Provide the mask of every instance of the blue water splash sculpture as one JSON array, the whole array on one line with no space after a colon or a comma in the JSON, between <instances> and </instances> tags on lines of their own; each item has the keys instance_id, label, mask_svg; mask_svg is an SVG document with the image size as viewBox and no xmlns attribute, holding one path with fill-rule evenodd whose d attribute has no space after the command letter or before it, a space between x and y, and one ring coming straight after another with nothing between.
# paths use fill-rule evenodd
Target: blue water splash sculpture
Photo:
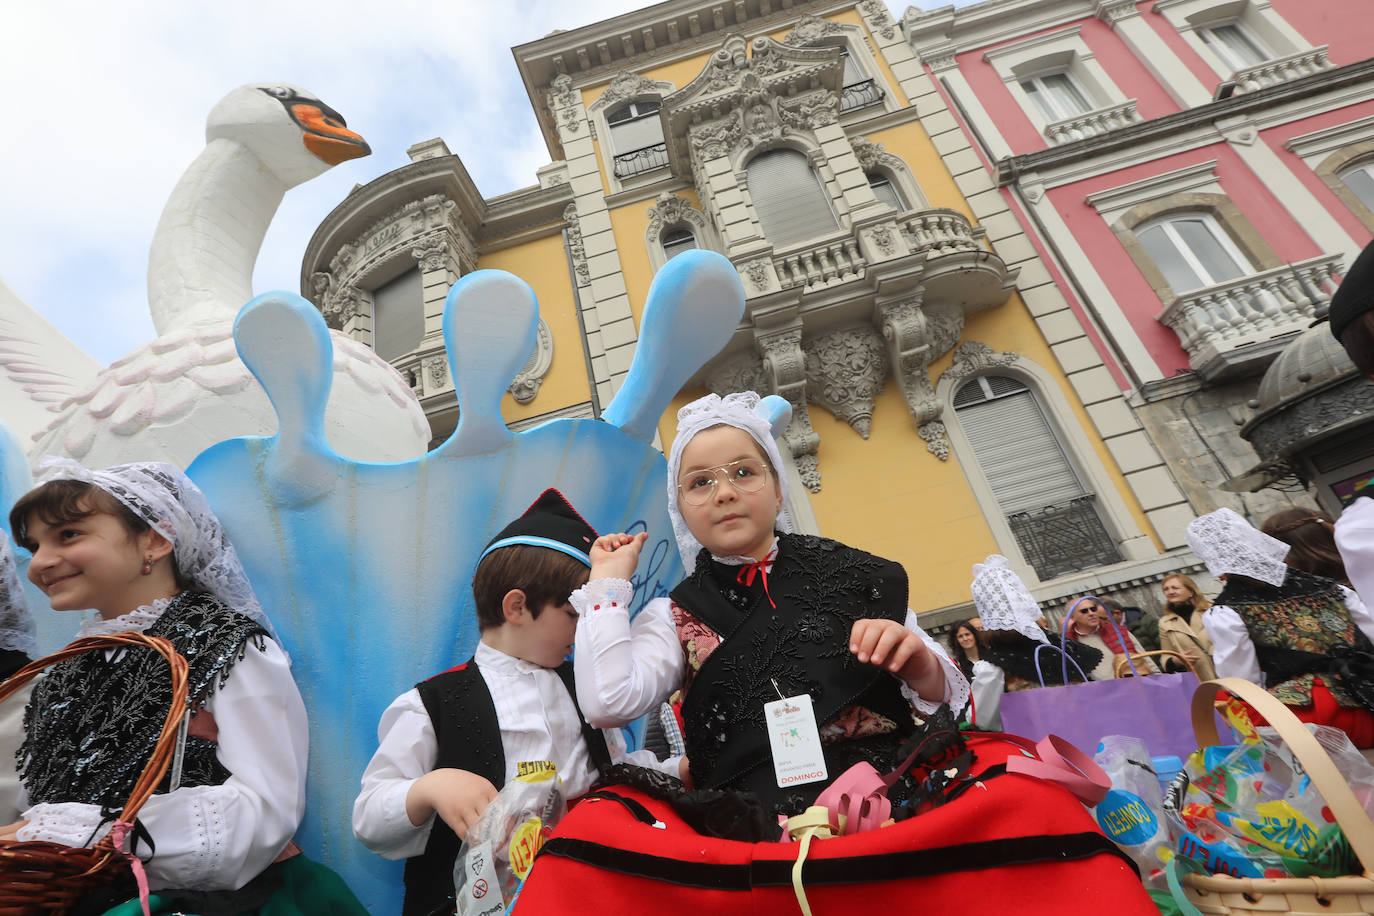
<instances>
[{"instance_id":1,"label":"blue water splash sculpture","mask_svg":"<svg viewBox=\"0 0 1374 916\"><path fill-rule=\"evenodd\" d=\"M401 864L383 862L352 838L349 815L362 770L376 746L375 727L386 704L417 681L469 658L478 638L469 584L481 546L549 486L558 487L598 532L647 530L651 535L635 577L634 610L678 583L682 572L664 502L666 462L652 443L658 420L682 384L727 342L743 314L744 295L735 268L721 255L693 250L676 257L660 270L648 294L633 366L601 420L558 419L517 434L504 427L499 411L500 398L534 347L538 313L532 289L504 271L477 271L454 284L445 306L444 331L461 418L451 438L419 460L390 464L363 464L340 457L325 441L322 420L331 377L331 344L321 315L302 297L280 292L257 297L241 310L234 329L240 356L266 389L280 420L277 436L227 440L204 451L187 470L216 508L289 652L311 716L311 760L307 816L299 837L306 850L339 870L374 914L399 913Z\"/></svg>"}]
</instances>

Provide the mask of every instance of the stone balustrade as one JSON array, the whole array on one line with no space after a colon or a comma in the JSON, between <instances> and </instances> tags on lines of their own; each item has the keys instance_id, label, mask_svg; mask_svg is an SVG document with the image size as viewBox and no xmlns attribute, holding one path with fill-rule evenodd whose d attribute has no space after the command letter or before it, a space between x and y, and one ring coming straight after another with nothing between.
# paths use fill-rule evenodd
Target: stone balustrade
<instances>
[{"instance_id":1,"label":"stone balustrade","mask_svg":"<svg viewBox=\"0 0 1374 916\"><path fill-rule=\"evenodd\" d=\"M1157 318L1177 334L1194 370L1207 379L1218 378L1252 362L1241 351L1248 349L1267 360L1278 353L1275 339L1309 327L1319 306L1328 301L1336 286L1340 255L1318 257L1195 290L1175 298Z\"/></svg>"},{"instance_id":2,"label":"stone balustrade","mask_svg":"<svg viewBox=\"0 0 1374 916\"><path fill-rule=\"evenodd\" d=\"M1274 85L1324 70L1331 66L1327 58L1327 45L1263 62L1258 65L1237 71L1232 78L1236 85L1237 94Z\"/></svg>"},{"instance_id":3,"label":"stone balustrade","mask_svg":"<svg viewBox=\"0 0 1374 916\"><path fill-rule=\"evenodd\" d=\"M1045 135L1051 144L1060 144L1102 135L1140 120L1136 108L1136 100L1132 99L1118 104L1052 123L1046 126L1044 130Z\"/></svg>"},{"instance_id":4,"label":"stone balustrade","mask_svg":"<svg viewBox=\"0 0 1374 916\"><path fill-rule=\"evenodd\" d=\"M965 216L957 211L943 208L923 210L899 219L902 233L912 250L929 250L929 257L958 251L983 250L974 235L974 230Z\"/></svg>"},{"instance_id":5,"label":"stone balustrade","mask_svg":"<svg viewBox=\"0 0 1374 916\"><path fill-rule=\"evenodd\" d=\"M780 287L787 288L802 286L809 290L864 277L866 264L856 239L847 232L841 237L833 235L805 247L776 254L772 260Z\"/></svg>"}]
</instances>

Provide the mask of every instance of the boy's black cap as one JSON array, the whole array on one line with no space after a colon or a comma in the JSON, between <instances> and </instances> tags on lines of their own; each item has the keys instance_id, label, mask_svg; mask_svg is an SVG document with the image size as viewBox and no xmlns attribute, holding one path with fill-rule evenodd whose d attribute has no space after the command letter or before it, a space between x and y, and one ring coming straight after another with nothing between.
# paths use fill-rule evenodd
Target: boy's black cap
<instances>
[{"instance_id":1,"label":"boy's black cap","mask_svg":"<svg viewBox=\"0 0 1374 916\"><path fill-rule=\"evenodd\" d=\"M514 545L531 545L556 550L575 558L590 567L589 550L598 534L577 512L558 490L551 488L544 491L521 516L502 529L487 545L479 558L478 563L495 549Z\"/></svg>"},{"instance_id":2,"label":"boy's black cap","mask_svg":"<svg viewBox=\"0 0 1374 916\"><path fill-rule=\"evenodd\" d=\"M1338 341L1349 324L1374 308L1374 242L1363 250L1350 267L1332 298L1329 307L1329 320L1331 331Z\"/></svg>"}]
</instances>

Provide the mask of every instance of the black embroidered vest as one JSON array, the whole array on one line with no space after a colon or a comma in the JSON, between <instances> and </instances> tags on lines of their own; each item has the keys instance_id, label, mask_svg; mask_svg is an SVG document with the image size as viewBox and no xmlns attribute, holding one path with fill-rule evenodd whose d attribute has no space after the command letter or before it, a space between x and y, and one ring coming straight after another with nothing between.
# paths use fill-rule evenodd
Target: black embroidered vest
<instances>
[{"instance_id":1,"label":"black embroidered vest","mask_svg":"<svg viewBox=\"0 0 1374 916\"><path fill-rule=\"evenodd\" d=\"M1287 705L1304 706L1312 702L1313 676L1320 675L1338 704L1346 708L1363 707L1374 710L1374 657L1369 640L1351 619L1338 584L1323 577L1290 568L1281 587L1245 577L1230 576L1214 604L1230 607L1240 616L1255 647L1258 663L1266 678L1267 690Z\"/></svg>"},{"instance_id":2,"label":"black embroidered vest","mask_svg":"<svg viewBox=\"0 0 1374 916\"><path fill-rule=\"evenodd\" d=\"M438 751L434 769L449 768L462 769L484 777L499 790L504 786L506 766L499 722L490 692L474 660L415 685L435 730ZM407 860L404 873L405 893L402 916L427 916L438 911L450 914L455 893L452 873L462 842L447 824L436 815L424 853ZM576 707L592 762L600 772L610 765L610 756L604 733L587 725L577 704L572 662L564 662L557 670Z\"/></svg>"},{"instance_id":3,"label":"black embroidered vest","mask_svg":"<svg viewBox=\"0 0 1374 916\"><path fill-rule=\"evenodd\" d=\"M171 702L171 685L166 663L151 650L137 649L114 654L95 651L55 664L36 684L25 712L26 739L18 753L21 775L30 802L79 802L121 809L154 748ZM192 709L202 706L216 686L226 683L236 662L242 658L251 638L261 648L267 635L255 621L228 608L214 596L201 592L182 592L145 633L168 639L188 663L188 701ZM220 785L230 774L217 759L215 741L188 737L180 785L185 786ZM157 791L169 790L170 772Z\"/></svg>"},{"instance_id":4,"label":"black embroidered vest","mask_svg":"<svg viewBox=\"0 0 1374 916\"><path fill-rule=\"evenodd\" d=\"M683 702L687 755L696 787L754 792L774 811L796 814L804 809L827 783L819 782L784 790L777 787L762 706L782 696L809 694L821 729L849 706L860 705L897 723L898 731L869 738L831 742L823 748L832 778L862 759L881 769L891 767L890 755L914 728L910 707L901 693L897 679L880 668L859 662L847 648L852 624L862 618L885 618L903 623L907 609L907 577L901 565L820 537L782 534L768 584L774 608L757 582L749 589L734 581L739 568L717 564L704 549L691 576L672 591L672 600L722 636L722 642L702 664Z\"/></svg>"}]
</instances>

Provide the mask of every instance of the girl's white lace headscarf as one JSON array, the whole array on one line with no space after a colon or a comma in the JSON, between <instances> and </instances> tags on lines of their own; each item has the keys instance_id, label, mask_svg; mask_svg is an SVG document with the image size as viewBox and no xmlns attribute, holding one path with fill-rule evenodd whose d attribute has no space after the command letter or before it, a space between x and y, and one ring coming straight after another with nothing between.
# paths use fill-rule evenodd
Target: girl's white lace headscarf
<instances>
[{"instance_id":1,"label":"girl's white lace headscarf","mask_svg":"<svg viewBox=\"0 0 1374 916\"><path fill-rule=\"evenodd\" d=\"M225 605L257 622L278 643L276 633L255 595L236 552L202 492L184 473L166 462L141 462L90 470L69 458L45 458L41 466L47 473L45 480L69 479L84 482L108 492L171 543L178 569L185 580L219 598Z\"/></svg>"},{"instance_id":2,"label":"girl's white lace headscarf","mask_svg":"<svg viewBox=\"0 0 1374 916\"><path fill-rule=\"evenodd\" d=\"M1048 643L1046 635L1036 622L1041 615L1040 608L1024 584L1010 568L1006 557L999 555L989 555L983 563L973 565L974 578L970 589L984 630L1011 630L1043 643Z\"/></svg>"},{"instance_id":3,"label":"girl's white lace headscarf","mask_svg":"<svg viewBox=\"0 0 1374 916\"><path fill-rule=\"evenodd\" d=\"M1187 528L1187 541L1191 549L1205 564L1214 577L1230 574L1239 574L1263 581L1276 587L1282 585L1288 572L1284 559L1290 550L1290 546L1256 529L1244 518L1229 508L1221 508L1193 520Z\"/></svg>"},{"instance_id":4,"label":"girl's white lace headscarf","mask_svg":"<svg viewBox=\"0 0 1374 916\"><path fill-rule=\"evenodd\" d=\"M18 577L17 568L10 540L0 532L0 649L21 651L31 658L37 658L37 646L34 620L27 606L27 602Z\"/></svg>"},{"instance_id":5,"label":"girl's white lace headscarf","mask_svg":"<svg viewBox=\"0 0 1374 916\"><path fill-rule=\"evenodd\" d=\"M752 391L727 394L724 398L713 393L686 405L679 410L677 431L669 453L667 487L668 509L685 572L690 574L695 567L696 559L703 546L689 530L678 507L678 480L680 473L682 453L693 437L705 429L720 425L727 425L746 431L757 443L770 464L784 505L788 496L788 484L769 418L760 408L760 396Z\"/></svg>"}]
</instances>

